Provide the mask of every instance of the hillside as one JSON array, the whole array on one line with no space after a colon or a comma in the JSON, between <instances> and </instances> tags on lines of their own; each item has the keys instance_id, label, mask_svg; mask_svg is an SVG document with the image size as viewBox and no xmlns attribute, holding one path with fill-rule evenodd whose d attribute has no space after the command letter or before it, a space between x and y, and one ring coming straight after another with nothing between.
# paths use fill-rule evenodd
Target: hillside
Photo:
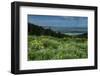
<instances>
[{"instance_id":1,"label":"hillside","mask_svg":"<svg viewBox=\"0 0 100 76\"><path fill-rule=\"evenodd\" d=\"M78 37L83 38L83 37L87 38L87 33L81 34L82 35L78 35L72 36L74 35L70 36L72 35L66 35L59 32L56 32L50 29L46 29L40 26L34 24L28 23L28 34L31 35L37 35L38 36L43 35L56 37L60 38L67 37Z\"/></svg>"},{"instance_id":2,"label":"hillside","mask_svg":"<svg viewBox=\"0 0 100 76\"><path fill-rule=\"evenodd\" d=\"M28 34L31 35L37 35L38 36L43 35L47 35L61 38L62 37L66 37L64 36L69 37L70 37L70 36L63 34L59 33L61 32L56 32L50 29L45 29L42 27L34 24L28 23Z\"/></svg>"},{"instance_id":3,"label":"hillside","mask_svg":"<svg viewBox=\"0 0 100 76\"><path fill-rule=\"evenodd\" d=\"M87 33L86 33L79 35L69 35L61 34L60 32L56 32L50 29L47 29L37 25L28 23L28 60L48 60L63 59L83 59L88 57L88 53L87 49L88 49Z\"/></svg>"}]
</instances>

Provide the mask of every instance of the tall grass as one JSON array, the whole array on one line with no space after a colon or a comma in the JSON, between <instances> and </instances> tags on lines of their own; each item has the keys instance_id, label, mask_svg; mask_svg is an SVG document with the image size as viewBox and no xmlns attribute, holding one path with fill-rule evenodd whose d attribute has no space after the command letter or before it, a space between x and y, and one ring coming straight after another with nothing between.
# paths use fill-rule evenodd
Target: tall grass
<instances>
[{"instance_id":1,"label":"tall grass","mask_svg":"<svg viewBox=\"0 0 100 76\"><path fill-rule=\"evenodd\" d=\"M60 38L49 36L36 36L32 35L34 36L29 35L28 38L28 60L45 60L60 59L75 59L86 58L88 57L87 50L88 47L87 42L87 38L68 37Z\"/></svg>"}]
</instances>

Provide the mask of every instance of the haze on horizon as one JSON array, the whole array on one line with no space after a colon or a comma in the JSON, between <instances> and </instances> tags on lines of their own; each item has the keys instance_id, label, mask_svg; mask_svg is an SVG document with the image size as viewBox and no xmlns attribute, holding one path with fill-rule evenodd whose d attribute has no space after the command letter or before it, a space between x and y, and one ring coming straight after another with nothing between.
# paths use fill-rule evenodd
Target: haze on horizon
<instances>
[{"instance_id":1,"label":"haze on horizon","mask_svg":"<svg viewBox=\"0 0 100 76\"><path fill-rule=\"evenodd\" d=\"M36 24L36 25L48 28L50 27L51 29L55 31L66 32L66 30L73 30L78 31L76 30L81 31L86 31L87 32L88 21L88 17L74 16L58 16L44 15L28 15L28 23ZM70 28L72 29L69 29Z\"/></svg>"}]
</instances>

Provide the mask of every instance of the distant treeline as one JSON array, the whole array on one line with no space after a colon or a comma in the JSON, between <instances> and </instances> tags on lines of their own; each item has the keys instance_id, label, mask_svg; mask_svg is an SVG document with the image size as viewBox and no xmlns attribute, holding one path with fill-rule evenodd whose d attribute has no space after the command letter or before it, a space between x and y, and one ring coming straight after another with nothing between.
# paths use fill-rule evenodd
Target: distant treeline
<instances>
[{"instance_id":1,"label":"distant treeline","mask_svg":"<svg viewBox=\"0 0 100 76\"><path fill-rule=\"evenodd\" d=\"M71 37L71 36L63 34L59 32L56 32L50 29L45 29L42 27L34 24L28 23L28 34L31 35L37 35L38 36L43 35L47 35L56 37L60 38L65 37ZM87 33L80 35L76 35L79 37L87 37Z\"/></svg>"}]
</instances>

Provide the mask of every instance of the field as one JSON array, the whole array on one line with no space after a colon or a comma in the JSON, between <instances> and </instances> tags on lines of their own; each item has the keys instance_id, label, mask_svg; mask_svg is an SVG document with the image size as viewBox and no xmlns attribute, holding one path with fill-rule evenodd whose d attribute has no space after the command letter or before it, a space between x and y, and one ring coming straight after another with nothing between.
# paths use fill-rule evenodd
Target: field
<instances>
[{"instance_id":1,"label":"field","mask_svg":"<svg viewBox=\"0 0 100 76\"><path fill-rule=\"evenodd\" d=\"M61 38L50 36L43 35L39 36L33 35L28 35L28 60L48 60L63 59L76 59L87 58L88 56L87 49L88 47L87 42L87 38L73 37L65 37Z\"/></svg>"}]
</instances>

